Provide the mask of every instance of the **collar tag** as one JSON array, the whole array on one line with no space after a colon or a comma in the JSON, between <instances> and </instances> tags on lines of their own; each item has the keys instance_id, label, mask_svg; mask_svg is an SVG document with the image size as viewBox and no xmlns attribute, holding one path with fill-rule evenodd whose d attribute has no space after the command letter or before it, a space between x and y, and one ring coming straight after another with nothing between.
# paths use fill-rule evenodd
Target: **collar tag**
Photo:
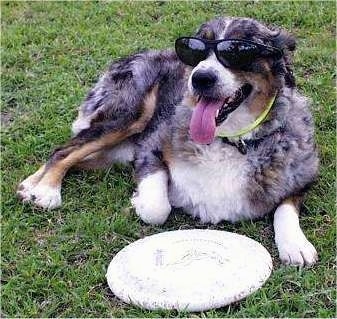
<instances>
[{"instance_id":1,"label":"collar tag","mask_svg":"<svg viewBox=\"0 0 337 319\"><path fill-rule=\"evenodd\" d=\"M238 142L237 147L240 153L244 155L248 154L247 153L247 146L245 142L240 138Z\"/></svg>"}]
</instances>

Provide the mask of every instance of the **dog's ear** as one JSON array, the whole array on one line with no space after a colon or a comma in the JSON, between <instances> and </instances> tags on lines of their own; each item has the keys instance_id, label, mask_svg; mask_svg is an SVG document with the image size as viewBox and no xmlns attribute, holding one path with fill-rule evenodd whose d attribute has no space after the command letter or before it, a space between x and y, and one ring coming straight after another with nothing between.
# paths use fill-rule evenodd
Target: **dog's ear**
<instances>
[{"instance_id":1,"label":"dog's ear","mask_svg":"<svg viewBox=\"0 0 337 319\"><path fill-rule=\"evenodd\" d=\"M274 46L279 48L283 50L284 51L295 51L296 47L296 41L295 37L286 31L281 29L277 29L279 30L274 30L273 35L273 40Z\"/></svg>"},{"instance_id":2,"label":"dog's ear","mask_svg":"<svg viewBox=\"0 0 337 319\"><path fill-rule=\"evenodd\" d=\"M292 59L292 53L296 48L296 41L295 37L286 31L281 29L274 29L272 32L272 38L273 46L278 48L283 51L283 65L285 82L286 86L291 87L296 87L295 78L293 74Z\"/></svg>"}]
</instances>

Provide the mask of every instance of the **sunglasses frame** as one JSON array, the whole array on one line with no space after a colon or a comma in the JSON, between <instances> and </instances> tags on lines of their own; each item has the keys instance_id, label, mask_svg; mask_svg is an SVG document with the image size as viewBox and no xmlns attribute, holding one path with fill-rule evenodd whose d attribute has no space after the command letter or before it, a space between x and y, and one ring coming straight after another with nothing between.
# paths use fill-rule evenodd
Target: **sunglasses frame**
<instances>
[{"instance_id":1,"label":"sunglasses frame","mask_svg":"<svg viewBox=\"0 0 337 319\"><path fill-rule=\"evenodd\" d=\"M208 55L210 50L212 49L216 56L219 62L226 67L234 68L236 67L228 63L227 65L223 63L222 59L223 58L219 59L219 53L217 47L218 44L224 42L228 42L232 41L255 45L260 51L260 56L263 57L274 56L278 59L283 56L283 51L280 49L275 47L262 44L253 41L241 39L229 39L211 40L194 37L178 37L175 42L175 51L177 52L177 46L180 40L187 39L197 40L201 42L205 45L205 53L206 59ZM270 52L270 54L261 54L261 50L266 50ZM180 58L178 54L177 54L178 58L185 64L187 64ZM195 64L190 66L196 66ZM202 61L204 60L200 60L199 63Z\"/></svg>"}]
</instances>

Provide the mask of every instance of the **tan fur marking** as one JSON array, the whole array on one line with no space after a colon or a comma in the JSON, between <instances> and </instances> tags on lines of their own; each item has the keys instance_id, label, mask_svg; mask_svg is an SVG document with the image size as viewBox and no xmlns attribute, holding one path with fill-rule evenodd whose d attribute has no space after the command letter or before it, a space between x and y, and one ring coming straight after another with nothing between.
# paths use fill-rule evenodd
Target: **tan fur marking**
<instances>
[{"instance_id":1,"label":"tan fur marking","mask_svg":"<svg viewBox=\"0 0 337 319\"><path fill-rule=\"evenodd\" d=\"M249 106L250 112L257 117L263 112L270 99L270 98L266 96L263 94L259 94Z\"/></svg>"},{"instance_id":2,"label":"tan fur marking","mask_svg":"<svg viewBox=\"0 0 337 319\"><path fill-rule=\"evenodd\" d=\"M182 101L181 104L191 107L195 107L195 106L197 103L198 102L197 97L191 94L186 93L184 96Z\"/></svg>"},{"instance_id":3,"label":"tan fur marking","mask_svg":"<svg viewBox=\"0 0 337 319\"><path fill-rule=\"evenodd\" d=\"M259 87L260 91L256 97L253 101L249 106L249 110L253 115L258 116L262 113L275 92L275 91L271 84L273 81L270 77L269 75L268 80L267 80L263 78L259 75L254 75L250 80L257 83L256 87Z\"/></svg>"},{"instance_id":4,"label":"tan fur marking","mask_svg":"<svg viewBox=\"0 0 337 319\"><path fill-rule=\"evenodd\" d=\"M202 31L200 36L205 39L212 40L216 39L215 38L215 35L213 30L211 29L204 29L206 30Z\"/></svg>"},{"instance_id":5,"label":"tan fur marking","mask_svg":"<svg viewBox=\"0 0 337 319\"><path fill-rule=\"evenodd\" d=\"M173 162L173 153L172 146L170 142L171 141L166 141L163 146L163 159L164 163L168 166Z\"/></svg>"},{"instance_id":6,"label":"tan fur marking","mask_svg":"<svg viewBox=\"0 0 337 319\"><path fill-rule=\"evenodd\" d=\"M59 187L64 176L71 167L82 160L87 156L108 147L110 147L122 141L128 137L144 130L147 124L152 117L154 113L156 105L156 99L158 91L158 86L157 84L145 98L143 104L143 113L139 119L124 130L109 133L94 141L83 145L79 148L76 149L76 144L73 151L64 158L51 164L40 181L41 184L50 186L51 187Z\"/></svg>"},{"instance_id":7,"label":"tan fur marking","mask_svg":"<svg viewBox=\"0 0 337 319\"><path fill-rule=\"evenodd\" d=\"M249 111L253 116L258 117L264 110L266 106L272 97L275 93L276 89L271 84L275 82L274 77L270 71L270 65L265 61L261 61L260 63L263 67L268 73L267 77L260 74L249 73L236 70L231 71L243 82L247 82L251 84L259 90L256 95L256 96L252 102L249 106Z\"/></svg>"}]
</instances>

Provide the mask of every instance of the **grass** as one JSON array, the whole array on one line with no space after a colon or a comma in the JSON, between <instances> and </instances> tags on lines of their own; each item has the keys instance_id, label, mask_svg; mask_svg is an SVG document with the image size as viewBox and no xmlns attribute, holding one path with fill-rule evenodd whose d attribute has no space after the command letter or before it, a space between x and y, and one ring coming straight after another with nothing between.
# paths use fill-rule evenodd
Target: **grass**
<instances>
[{"instance_id":1,"label":"grass","mask_svg":"<svg viewBox=\"0 0 337 319\"><path fill-rule=\"evenodd\" d=\"M298 47L294 61L299 90L312 98L316 127L316 136L321 158L321 172L319 180L307 197L301 221L305 233L318 250L320 259L315 267L303 270L280 266L273 238L272 219L268 218L254 223L244 222L234 225L223 223L214 228L232 231L250 236L265 245L274 258L274 272L262 289L240 302L220 309L192 315L198 317L336 317L335 210L335 21L335 2L268 2L260 1L238 2L8 2L1 1L2 19L1 55L2 65L1 87L2 111L2 206L1 259L2 279L1 310L4 317L182 317L188 314L174 311L146 311L120 302L110 293L105 280L106 268L112 257L127 244L143 236L172 229L206 227L184 215L174 213L163 227L154 227L143 224L129 207L129 198L134 187L131 168L116 165L107 171L73 173L64 181L62 209L45 212L19 202L15 196L15 188L20 180L33 172L47 157L53 147L66 141L70 133L70 125L76 114L76 109L92 84L112 60L144 48L171 48L176 37L193 33L202 22L219 15L250 16L288 29L298 37Z\"/></svg>"}]
</instances>

